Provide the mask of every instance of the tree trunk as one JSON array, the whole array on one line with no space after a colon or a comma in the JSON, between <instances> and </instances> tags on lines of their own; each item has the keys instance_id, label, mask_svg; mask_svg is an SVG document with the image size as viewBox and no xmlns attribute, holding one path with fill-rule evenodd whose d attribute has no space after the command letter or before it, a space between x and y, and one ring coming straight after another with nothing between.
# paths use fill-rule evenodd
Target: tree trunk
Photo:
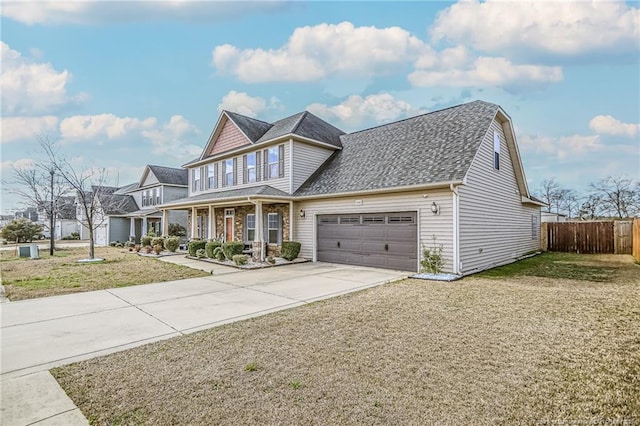
<instances>
[{"instance_id":1,"label":"tree trunk","mask_svg":"<svg viewBox=\"0 0 640 426\"><path fill-rule=\"evenodd\" d=\"M95 256L94 237L94 230L92 226L88 226L89 234L89 258L94 260Z\"/></svg>"}]
</instances>

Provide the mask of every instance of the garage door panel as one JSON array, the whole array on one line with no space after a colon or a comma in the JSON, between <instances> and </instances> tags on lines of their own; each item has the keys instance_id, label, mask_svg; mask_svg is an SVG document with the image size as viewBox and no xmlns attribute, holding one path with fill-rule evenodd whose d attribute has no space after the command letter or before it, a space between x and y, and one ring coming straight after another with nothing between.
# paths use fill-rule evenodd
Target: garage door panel
<instances>
[{"instance_id":1,"label":"garage door panel","mask_svg":"<svg viewBox=\"0 0 640 426\"><path fill-rule=\"evenodd\" d=\"M417 270L417 239L416 212L405 212L403 213L384 213L353 215L322 215L318 217L317 240L318 249L317 256L318 260L323 261L413 271ZM338 219L338 224L332 223Z\"/></svg>"}]
</instances>

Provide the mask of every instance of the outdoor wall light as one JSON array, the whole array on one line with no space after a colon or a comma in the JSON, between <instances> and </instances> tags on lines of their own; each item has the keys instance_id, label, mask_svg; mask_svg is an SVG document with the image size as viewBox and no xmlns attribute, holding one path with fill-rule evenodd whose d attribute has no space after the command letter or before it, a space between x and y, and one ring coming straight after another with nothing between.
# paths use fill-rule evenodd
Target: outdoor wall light
<instances>
[{"instance_id":1,"label":"outdoor wall light","mask_svg":"<svg viewBox=\"0 0 640 426\"><path fill-rule=\"evenodd\" d=\"M301 218L305 218L306 215L304 210L302 208L299 213L300 217Z\"/></svg>"},{"instance_id":2,"label":"outdoor wall light","mask_svg":"<svg viewBox=\"0 0 640 426\"><path fill-rule=\"evenodd\" d=\"M438 214L439 212L439 207L434 201L431 206L431 210L433 214Z\"/></svg>"}]
</instances>

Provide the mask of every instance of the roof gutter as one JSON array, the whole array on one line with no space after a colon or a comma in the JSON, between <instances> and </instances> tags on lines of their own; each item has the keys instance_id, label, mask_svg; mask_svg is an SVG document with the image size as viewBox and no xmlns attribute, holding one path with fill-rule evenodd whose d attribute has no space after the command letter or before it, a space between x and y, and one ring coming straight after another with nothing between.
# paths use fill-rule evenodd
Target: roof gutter
<instances>
[{"instance_id":1,"label":"roof gutter","mask_svg":"<svg viewBox=\"0 0 640 426\"><path fill-rule=\"evenodd\" d=\"M378 189L347 192L312 195L300 196L294 196L294 200L304 200L313 199L332 198L365 195L373 195L394 192L401 192L416 191L430 189L443 189L450 188L464 184L463 180L452 180L454 181L449 181L425 184L417 185L412 185L397 187L384 188Z\"/></svg>"}]
</instances>

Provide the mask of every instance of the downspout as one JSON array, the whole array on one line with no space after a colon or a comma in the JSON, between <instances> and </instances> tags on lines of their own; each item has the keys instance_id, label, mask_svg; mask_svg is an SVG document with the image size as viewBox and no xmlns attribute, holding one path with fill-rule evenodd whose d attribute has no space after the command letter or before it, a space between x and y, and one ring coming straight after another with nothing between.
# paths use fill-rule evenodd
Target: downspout
<instances>
[{"instance_id":1,"label":"downspout","mask_svg":"<svg viewBox=\"0 0 640 426\"><path fill-rule=\"evenodd\" d=\"M459 275L460 273L460 262L459 239L459 196L457 188L452 182L450 185L450 189L452 193L453 219L452 239L453 243L453 273Z\"/></svg>"}]
</instances>

